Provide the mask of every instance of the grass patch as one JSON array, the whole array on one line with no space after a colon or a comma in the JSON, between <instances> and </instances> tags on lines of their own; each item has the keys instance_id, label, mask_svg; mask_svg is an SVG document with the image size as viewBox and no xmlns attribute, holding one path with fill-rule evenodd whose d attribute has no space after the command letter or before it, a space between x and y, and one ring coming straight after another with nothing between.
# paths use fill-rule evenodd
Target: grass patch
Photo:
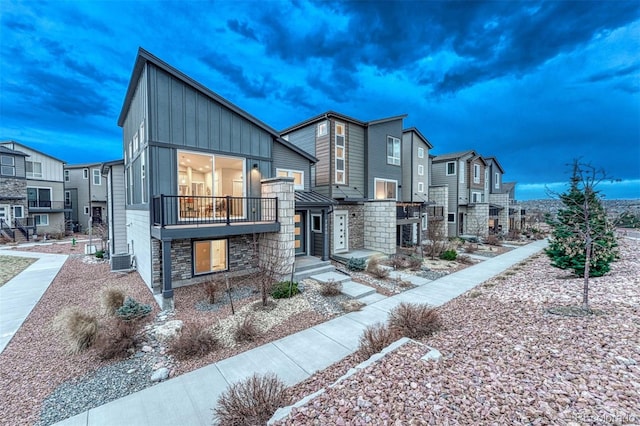
<instances>
[{"instance_id":1,"label":"grass patch","mask_svg":"<svg viewBox=\"0 0 640 426\"><path fill-rule=\"evenodd\" d=\"M6 283L25 269L37 260L33 258L20 257L8 256L0 256L0 287Z\"/></svg>"}]
</instances>

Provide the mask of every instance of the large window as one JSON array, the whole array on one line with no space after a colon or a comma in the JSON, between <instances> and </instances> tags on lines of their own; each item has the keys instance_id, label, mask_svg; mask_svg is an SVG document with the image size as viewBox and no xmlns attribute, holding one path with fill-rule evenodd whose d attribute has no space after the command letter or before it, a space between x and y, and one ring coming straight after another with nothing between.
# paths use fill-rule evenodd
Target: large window
<instances>
[{"instance_id":1,"label":"large window","mask_svg":"<svg viewBox=\"0 0 640 426\"><path fill-rule=\"evenodd\" d=\"M481 169L480 165L476 164L474 164L473 180L476 184L480 183Z\"/></svg>"},{"instance_id":2,"label":"large window","mask_svg":"<svg viewBox=\"0 0 640 426\"><path fill-rule=\"evenodd\" d=\"M35 225L40 226L48 226L49 224L49 218L48 214L35 214L37 215L33 215Z\"/></svg>"},{"instance_id":3,"label":"large window","mask_svg":"<svg viewBox=\"0 0 640 426\"><path fill-rule=\"evenodd\" d=\"M279 177L294 177L294 189L300 190L304 190L304 174L302 171L285 169L281 169L277 168L276 171L276 175Z\"/></svg>"},{"instance_id":4,"label":"large window","mask_svg":"<svg viewBox=\"0 0 640 426\"><path fill-rule=\"evenodd\" d=\"M456 173L456 163L454 162L447 162L446 165L446 175L448 176L455 175Z\"/></svg>"},{"instance_id":5,"label":"large window","mask_svg":"<svg viewBox=\"0 0 640 426\"><path fill-rule=\"evenodd\" d=\"M346 151L345 132L345 128L344 124L340 123L336 123L335 128L335 184L345 184L346 180L345 174L346 172L345 167Z\"/></svg>"},{"instance_id":6,"label":"large window","mask_svg":"<svg viewBox=\"0 0 640 426\"><path fill-rule=\"evenodd\" d=\"M375 199L381 200L382 199L386 199L397 200L397 181L393 180L380 179L376 178L375 181Z\"/></svg>"},{"instance_id":7,"label":"large window","mask_svg":"<svg viewBox=\"0 0 640 426\"><path fill-rule=\"evenodd\" d=\"M15 176L15 166L14 157L8 156L0 156L0 174L7 176Z\"/></svg>"},{"instance_id":8,"label":"large window","mask_svg":"<svg viewBox=\"0 0 640 426\"><path fill-rule=\"evenodd\" d=\"M26 161L26 177L29 178L42 178L42 162Z\"/></svg>"},{"instance_id":9,"label":"large window","mask_svg":"<svg viewBox=\"0 0 640 426\"><path fill-rule=\"evenodd\" d=\"M27 190L28 203L29 207L51 208L51 197L52 189L50 188L28 187Z\"/></svg>"},{"instance_id":10,"label":"large window","mask_svg":"<svg viewBox=\"0 0 640 426\"><path fill-rule=\"evenodd\" d=\"M92 169L93 182L93 186L94 185L98 186L101 185L101 174L100 169Z\"/></svg>"},{"instance_id":11,"label":"large window","mask_svg":"<svg viewBox=\"0 0 640 426\"><path fill-rule=\"evenodd\" d=\"M401 150L400 139L394 137L388 136L387 139L387 163L394 165L401 165Z\"/></svg>"},{"instance_id":12,"label":"large window","mask_svg":"<svg viewBox=\"0 0 640 426\"><path fill-rule=\"evenodd\" d=\"M203 241L195 241L193 244L193 271L194 275L200 275L214 272L228 270L227 240L207 240Z\"/></svg>"}]
</instances>

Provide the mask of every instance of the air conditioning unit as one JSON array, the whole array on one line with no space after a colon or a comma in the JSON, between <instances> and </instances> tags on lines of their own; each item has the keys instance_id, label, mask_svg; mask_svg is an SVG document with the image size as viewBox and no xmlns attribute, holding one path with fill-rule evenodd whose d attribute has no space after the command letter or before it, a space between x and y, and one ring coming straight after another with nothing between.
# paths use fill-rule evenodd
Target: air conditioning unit
<instances>
[{"instance_id":1,"label":"air conditioning unit","mask_svg":"<svg viewBox=\"0 0 640 426\"><path fill-rule=\"evenodd\" d=\"M115 254L111 256L111 270L114 271L122 270L126 270L130 269L131 265L131 254L127 253L121 253L119 254Z\"/></svg>"}]
</instances>

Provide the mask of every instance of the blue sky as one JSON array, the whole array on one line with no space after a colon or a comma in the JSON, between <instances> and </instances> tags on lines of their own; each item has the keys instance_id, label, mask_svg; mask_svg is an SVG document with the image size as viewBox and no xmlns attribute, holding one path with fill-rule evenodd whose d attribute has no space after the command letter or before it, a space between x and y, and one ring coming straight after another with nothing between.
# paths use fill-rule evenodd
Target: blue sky
<instances>
[{"instance_id":1,"label":"blue sky","mask_svg":"<svg viewBox=\"0 0 640 426\"><path fill-rule=\"evenodd\" d=\"M472 149L484 155L497 157L506 171L505 180L518 181L518 199L546 198L545 187L557 188L568 179L572 159L578 157L606 170L611 176L623 181L602 188L608 198L640 198L640 1L573 2L339 2L115 1L19 2L0 0L0 47L1 61L0 140L16 140L71 163L117 159L122 157L121 130L116 123L139 45L278 130L330 109L365 121L407 113L406 127L416 126L434 145L433 154Z\"/></svg>"}]
</instances>

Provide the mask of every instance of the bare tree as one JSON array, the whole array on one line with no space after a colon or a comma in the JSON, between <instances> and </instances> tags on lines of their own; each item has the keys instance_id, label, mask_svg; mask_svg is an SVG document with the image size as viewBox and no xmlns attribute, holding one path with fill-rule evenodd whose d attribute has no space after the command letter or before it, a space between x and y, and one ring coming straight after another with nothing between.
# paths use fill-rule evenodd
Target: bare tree
<instances>
[{"instance_id":1,"label":"bare tree","mask_svg":"<svg viewBox=\"0 0 640 426\"><path fill-rule=\"evenodd\" d=\"M285 279L288 275L292 273L293 266L291 257L287 250L284 243L272 240L268 240L268 236L264 234L259 237L254 233L253 239L255 262L258 268L257 281L261 294L261 298L263 306L267 306L269 296L272 286L276 283Z\"/></svg>"},{"instance_id":2,"label":"bare tree","mask_svg":"<svg viewBox=\"0 0 640 426\"><path fill-rule=\"evenodd\" d=\"M428 255L433 260L437 259L447 248L449 244L448 237L446 230L446 223L443 227L443 221L430 220L428 221L427 234L428 242L424 244L427 257Z\"/></svg>"}]
</instances>

